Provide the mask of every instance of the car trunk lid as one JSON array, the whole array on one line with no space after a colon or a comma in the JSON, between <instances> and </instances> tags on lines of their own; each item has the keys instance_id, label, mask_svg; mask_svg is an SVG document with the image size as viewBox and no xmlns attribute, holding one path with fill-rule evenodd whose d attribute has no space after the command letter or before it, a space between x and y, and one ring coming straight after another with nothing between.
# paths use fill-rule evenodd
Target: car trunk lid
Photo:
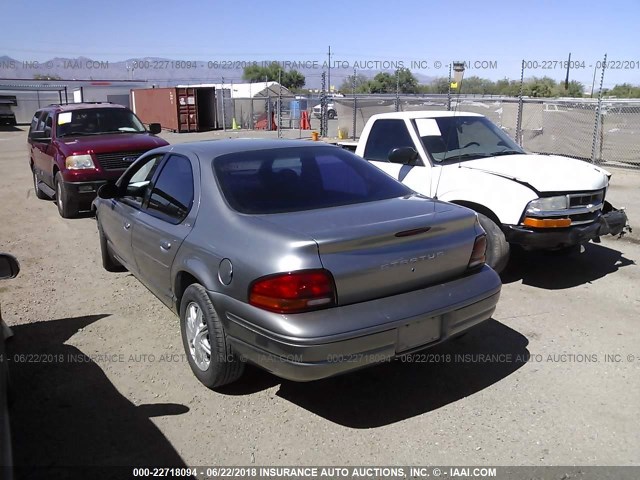
<instances>
[{"instance_id":1,"label":"car trunk lid","mask_svg":"<svg viewBox=\"0 0 640 480\"><path fill-rule=\"evenodd\" d=\"M413 195L408 197L396 198L369 203L316 210L312 216L307 211L265 216L267 221L312 238L317 243L320 259L324 267L331 272L335 280L339 304L343 305L387 296L420 288L458 276L466 270L475 238L475 216L470 210L419 196Z\"/></svg>"}]
</instances>

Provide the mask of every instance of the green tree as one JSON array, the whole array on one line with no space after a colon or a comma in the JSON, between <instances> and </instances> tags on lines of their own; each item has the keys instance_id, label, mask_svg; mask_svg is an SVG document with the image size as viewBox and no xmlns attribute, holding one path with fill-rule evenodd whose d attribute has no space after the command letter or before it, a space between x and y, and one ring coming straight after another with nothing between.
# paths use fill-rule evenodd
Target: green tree
<instances>
[{"instance_id":1,"label":"green tree","mask_svg":"<svg viewBox=\"0 0 640 480\"><path fill-rule=\"evenodd\" d=\"M565 96L572 97L583 97L584 92L584 88L583 84L574 80L575 81L570 81L568 87L565 91ZM563 86L564 88L564 83Z\"/></svg>"},{"instance_id":2,"label":"green tree","mask_svg":"<svg viewBox=\"0 0 640 480\"><path fill-rule=\"evenodd\" d=\"M614 96L620 98L640 98L640 87L634 86L628 83L624 83L619 85L615 85L611 90L606 90L605 93L608 96Z\"/></svg>"},{"instance_id":3,"label":"green tree","mask_svg":"<svg viewBox=\"0 0 640 480\"><path fill-rule=\"evenodd\" d=\"M520 92L520 82L514 80L510 80L505 78L495 82L495 94L499 95L508 96L518 96Z\"/></svg>"},{"instance_id":4,"label":"green tree","mask_svg":"<svg viewBox=\"0 0 640 480\"><path fill-rule=\"evenodd\" d=\"M392 74L388 72L380 72L371 80L368 83L363 89L368 91L368 93L395 93L397 89L401 93L419 93L419 85L417 80L410 70L406 68L400 68Z\"/></svg>"},{"instance_id":5,"label":"green tree","mask_svg":"<svg viewBox=\"0 0 640 480\"><path fill-rule=\"evenodd\" d=\"M392 93L396 91L396 83L395 78L390 73L386 72L379 72L369 83L369 89L370 93Z\"/></svg>"},{"instance_id":6,"label":"green tree","mask_svg":"<svg viewBox=\"0 0 640 480\"><path fill-rule=\"evenodd\" d=\"M355 73L355 84L357 93L368 93L368 79L364 74ZM339 91L343 93L352 93L353 89L354 75L348 75L345 79L340 86Z\"/></svg>"},{"instance_id":7,"label":"green tree","mask_svg":"<svg viewBox=\"0 0 640 480\"><path fill-rule=\"evenodd\" d=\"M287 71L283 70L278 62L273 62L267 66L251 65L244 68L243 73L243 79L252 82L279 81L285 87L292 90L301 89L305 84L306 80L304 76L296 70L291 70Z\"/></svg>"},{"instance_id":8,"label":"green tree","mask_svg":"<svg viewBox=\"0 0 640 480\"><path fill-rule=\"evenodd\" d=\"M305 76L296 70L290 70L286 72L285 71L282 82L282 85L289 89L294 91L299 89L304 86L306 81Z\"/></svg>"},{"instance_id":9,"label":"green tree","mask_svg":"<svg viewBox=\"0 0 640 480\"><path fill-rule=\"evenodd\" d=\"M401 68L395 71L395 75L397 78L397 84L399 88L400 93L411 94L418 93L418 81L412 73L408 68Z\"/></svg>"},{"instance_id":10,"label":"green tree","mask_svg":"<svg viewBox=\"0 0 640 480\"><path fill-rule=\"evenodd\" d=\"M463 78L460 89L460 93L471 94L491 94L495 89L495 85L492 81L475 76L471 76L467 78Z\"/></svg>"},{"instance_id":11,"label":"green tree","mask_svg":"<svg viewBox=\"0 0 640 480\"><path fill-rule=\"evenodd\" d=\"M445 94L449 92L449 83L448 78L444 77L440 77L435 80L431 85L432 92L429 93Z\"/></svg>"},{"instance_id":12,"label":"green tree","mask_svg":"<svg viewBox=\"0 0 640 480\"><path fill-rule=\"evenodd\" d=\"M524 95L531 97L552 97L558 95L558 86L556 81L546 76L541 78L535 77L527 81L524 87Z\"/></svg>"}]
</instances>

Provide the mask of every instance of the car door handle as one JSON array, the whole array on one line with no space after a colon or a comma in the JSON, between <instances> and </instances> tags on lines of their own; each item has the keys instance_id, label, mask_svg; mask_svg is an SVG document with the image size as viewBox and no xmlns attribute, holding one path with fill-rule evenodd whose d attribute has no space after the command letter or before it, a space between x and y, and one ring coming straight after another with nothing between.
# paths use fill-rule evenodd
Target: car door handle
<instances>
[{"instance_id":1,"label":"car door handle","mask_svg":"<svg viewBox=\"0 0 640 480\"><path fill-rule=\"evenodd\" d=\"M167 241L162 241L160 244L160 248L165 251L166 251L170 250L171 246L171 243Z\"/></svg>"},{"instance_id":2,"label":"car door handle","mask_svg":"<svg viewBox=\"0 0 640 480\"><path fill-rule=\"evenodd\" d=\"M125 230L129 230L131 226L131 223L129 222L125 222L123 226Z\"/></svg>"}]
</instances>

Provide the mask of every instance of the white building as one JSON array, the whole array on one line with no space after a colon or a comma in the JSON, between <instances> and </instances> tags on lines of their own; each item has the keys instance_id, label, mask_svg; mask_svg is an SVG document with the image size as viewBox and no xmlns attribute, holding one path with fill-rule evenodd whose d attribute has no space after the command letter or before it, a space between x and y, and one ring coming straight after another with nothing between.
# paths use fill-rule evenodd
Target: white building
<instances>
[{"instance_id":1,"label":"white building","mask_svg":"<svg viewBox=\"0 0 640 480\"><path fill-rule=\"evenodd\" d=\"M218 91L222 91L229 92L230 98L235 99L243 98L266 97L275 97L279 96L288 97L294 96L286 87L282 86L276 81L266 81L268 82L244 83L237 83L229 82L227 83L178 85L178 87L213 87Z\"/></svg>"}]
</instances>

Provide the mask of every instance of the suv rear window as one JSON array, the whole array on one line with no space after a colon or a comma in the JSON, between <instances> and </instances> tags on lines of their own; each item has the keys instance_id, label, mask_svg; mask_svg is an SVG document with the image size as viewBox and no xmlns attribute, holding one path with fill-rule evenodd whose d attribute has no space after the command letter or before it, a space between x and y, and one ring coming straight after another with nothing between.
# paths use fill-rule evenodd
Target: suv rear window
<instances>
[{"instance_id":1,"label":"suv rear window","mask_svg":"<svg viewBox=\"0 0 640 480\"><path fill-rule=\"evenodd\" d=\"M220 156L214 160L213 167L223 194L230 206L241 213L262 214L281 213L324 208L375 201L409 195L412 191L366 161L343 149L328 147L298 147L234 153Z\"/></svg>"}]
</instances>

